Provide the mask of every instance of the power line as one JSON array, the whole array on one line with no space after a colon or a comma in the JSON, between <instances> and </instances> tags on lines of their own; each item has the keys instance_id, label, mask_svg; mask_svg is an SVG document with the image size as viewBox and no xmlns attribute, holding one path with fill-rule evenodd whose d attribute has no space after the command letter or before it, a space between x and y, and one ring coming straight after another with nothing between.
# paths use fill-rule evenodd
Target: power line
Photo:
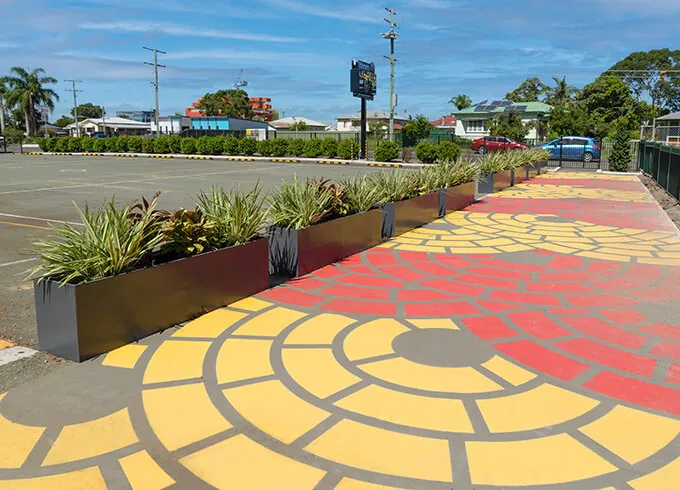
<instances>
[{"instance_id":1,"label":"power line","mask_svg":"<svg viewBox=\"0 0 680 490\"><path fill-rule=\"evenodd\" d=\"M399 34L396 30L398 26L394 21L396 10L389 8L384 8L390 15L389 19L385 19L383 20L389 24L390 28L388 32L382 34L382 37L390 40L390 56L386 56L384 57L390 61L390 110L389 137L390 141L394 141L394 110L396 103L394 90L395 74L395 65L396 61L395 54L395 41Z\"/></svg>"},{"instance_id":2,"label":"power line","mask_svg":"<svg viewBox=\"0 0 680 490\"><path fill-rule=\"evenodd\" d=\"M151 83L154 85L155 93L155 109L154 120L156 128L156 136L158 137L160 133L159 130L159 91L158 68L160 67L164 68L168 66L164 65L158 65L158 53L167 54L165 51L158 50L157 48L150 48L143 46L143 49L154 52L154 59L153 63L147 62L143 63L154 67L154 82Z\"/></svg>"},{"instance_id":3,"label":"power line","mask_svg":"<svg viewBox=\"0 0 680 490\"><path fill-rule=\"evenodd\" d=\"M77 104L77 93L83 90L76 90L76 83L83 83L79 80L63 80L66 82L71 82L73 88L65 90L73 93L74 112L74 116L76 128L76 133L79 138L80 136L80 128L78 119Z\"/></svg>"}]
</instances>

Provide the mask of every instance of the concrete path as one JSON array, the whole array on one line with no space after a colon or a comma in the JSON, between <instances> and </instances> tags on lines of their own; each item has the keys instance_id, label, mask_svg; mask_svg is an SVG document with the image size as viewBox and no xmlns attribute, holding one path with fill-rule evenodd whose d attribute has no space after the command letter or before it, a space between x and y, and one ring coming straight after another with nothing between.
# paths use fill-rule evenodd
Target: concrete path
<instances>
[{"instance_id":1,"label":"concrete path","mask_svg":"<svg viewBox=\"0 0 680 490\"><path fill-rule=\"evenodd\" d=\"M475 205L348 260L87 363L65 369L0 395L0 489L84 488L141 489L177 488L367 490L404 489L491 489L496 488L646 490L678 489L680 468L680 235L635 177L558 172L496 194Z\"/></svg>"}]
</instances>

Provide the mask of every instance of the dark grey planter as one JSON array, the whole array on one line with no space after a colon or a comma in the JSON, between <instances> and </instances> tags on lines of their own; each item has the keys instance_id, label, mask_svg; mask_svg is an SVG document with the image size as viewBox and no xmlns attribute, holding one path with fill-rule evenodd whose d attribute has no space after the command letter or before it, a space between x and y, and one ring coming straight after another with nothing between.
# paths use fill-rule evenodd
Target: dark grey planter
<instances>
[{"instance_id":1,"label":"dark grey planter","mask_svg":"<svg viewBox=\"0 0 680 490\"><path fill-rule=\"evenodd\" d=\"M542 162L538 162L532 166L527 166L527 178L533 178L540 174L543 170L543 168L547 166L549 162L545 161L540 161Z\"/></svg>"},{"instance_id":2,"label":"dark grey planter","mask_svg":"<svg viewBox=\"0 0 680 490\"><path fill-rule=\"evenodd\" d=\"M367 212L340 218L299 230L291 230L275 227L271 227L271 233L269 254L270 274L279 277L296 277L301 276L377 245L381 243L381 221L382 213L380 209L374 209Z\"/></svg>"},{"instance_id":3,"label":"dark grey planter","mask_svg":"<svg viewBox=\"0 0 680 490\"><path fill-rule=\"evenodd\" d=\"M476 183L473 181L452 188L446 189L440 191L440 196L445 195L446 211L448 213L464 209L475 202L475 191Z\"/></svg>"},{"instance_id":4,"label":"dark grey planter","mask_svg":"<svg viewBox=\"0 0 680 490\"><path fill-rule=\"evenodd\" d=\"M34 284L37 323L40 349L61 357L79 362L122 346L262 291L269 287L268 255L268 239L260 239L250 243L203 254L140 270L83 284L59 286L58 282L48 281Z\"/></svg>"},{"instance_id":5,"label":"dark grey planter","mask_svg":"<svg viewBox=\"0 0 680 490\"><path fill-rule=\"evenodd\" d=\"M515 185L523 183L524 181L528 179L528 169L525 165L524 167L516 168L517 169L512 169L511 174L512 176L511 181L511 185Z\"/></svg>"},{"instance_id":6,"label":"dark grey planter","mask_svg":"<svg viewBox=\"0 0 680 490\"><path fill-rule=\"evenodd\" d=\"M420 227L437 219L440 215L440 192L436 191L422 196L394 203L388 203L383 206L382 237L385 239L403 234L413 229Z\"/></svg>"},{"instance_id":7,"label":"dark grey planter","mask_svg":"<svg viewBox=\"0 0 680 490\"><path fill-rule=\"evenodd\" d=\"M484 174L480 176L480 179L477 184L477 189L479 194L490 194L504 189L512 185L512 170L507 170L507 171L491 174Z\"/></svg>"}]
</instances>

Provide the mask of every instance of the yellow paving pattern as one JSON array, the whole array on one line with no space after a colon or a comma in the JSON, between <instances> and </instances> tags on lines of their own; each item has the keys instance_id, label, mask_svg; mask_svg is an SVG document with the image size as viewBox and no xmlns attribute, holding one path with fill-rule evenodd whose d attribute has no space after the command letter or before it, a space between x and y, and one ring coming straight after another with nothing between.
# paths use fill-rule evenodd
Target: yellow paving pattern
<instances>
[{"instance_id":1,"label":"yellow paving pattern","mask_svg":"<svg viewBox=\"0 0 680 490\"><path fill-rule=\"evenodd\" d=\"M555 215L455 212L434 223L455 225L447 230L419 228L384 243L380 247L406 251L422 251L458 254L481 254L538 250L545 250L583 257L623 262L634 262L646 264L680 265L680 237L673 231L654 231L598 225L582 221L557 222L543 221L542 217L549 219Z\"/></svg>"},{"instance_id":2,"label":"yellow paving pattern","mask_svg":"<svg viewBox=\"0 0 680 490\"><path fill-rule=\"evenodd\" d=\"M642 192L628 191L605 189L598 189L569 186L561 186L538 184L519 184L507 189L504 192L494 195L502 198L545 199L592 199L629 202L651 202L652 198L648 193Z\"/></svg>"}]
</instances>

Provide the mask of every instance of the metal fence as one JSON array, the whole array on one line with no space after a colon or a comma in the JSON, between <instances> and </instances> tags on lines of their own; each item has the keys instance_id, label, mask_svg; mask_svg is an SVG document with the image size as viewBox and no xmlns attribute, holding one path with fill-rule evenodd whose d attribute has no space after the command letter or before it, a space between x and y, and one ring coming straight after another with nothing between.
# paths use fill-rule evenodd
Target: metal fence
<instances>
[{"instance_id":1,"label":"metal fence","mask_svg":"<svg viewBox=\"0 0 680 490\"><path fill-rule=\"evenodd\" d=\"M607 171L610 169L610 161L614 143L610 140L605 140L598 144L596 149L587 144L560 144L547 148L551 155L548 165L554 167L558 167L576 169L585 169L594 170L599 169ZM640 142L636 140L629 141L631 158L629 164L629 171L636 171L638 168Z\"/></svg>"},{"instance_id":2,"label":"metal fence","mask_svg":"<svg viewBox=\"0 0 680 490\"><path fill-rule=\"evenodd\" d=\"M639 165L642 170L656 180L659 185L664 188L667 192L680 201L680 148L669 146L660 143L640 141Z\"/></svg>"}]
</instances>

